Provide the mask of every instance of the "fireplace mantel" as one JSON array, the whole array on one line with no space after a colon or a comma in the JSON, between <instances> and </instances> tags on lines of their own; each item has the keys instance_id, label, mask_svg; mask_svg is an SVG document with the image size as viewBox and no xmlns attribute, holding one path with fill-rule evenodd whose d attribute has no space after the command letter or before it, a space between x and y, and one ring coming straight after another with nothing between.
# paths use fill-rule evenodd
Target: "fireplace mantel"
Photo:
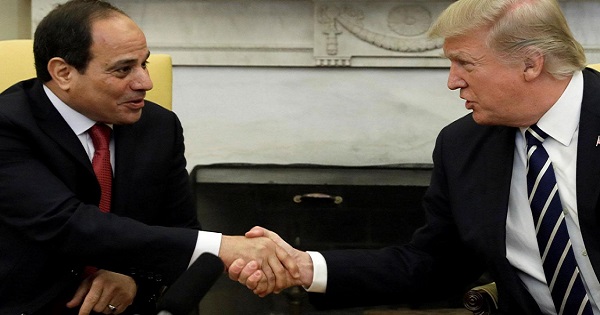
<instances>
[{"instance_id":1,"label":"fireplace mantel","mask_svg":"<svg viewBox=\"0 0 600 315\"><path fill-rule=\"evenodd\" d=\"M448 63L441 56L439 43L426 40L424 30L452 0L120 0L110 0L131 16L144 30L152 53L169 53L174 61L174 91L173 108L180 118L185 131L188 167L218 163L254 163L343 165L354 166L412 163L429 163L437 134L447 124L468 112L457 92L447 89ZM595 30L600 14L600 0L566 0L561 2L575 36L584 46L590 63L600 63L600 33ZM65 0L32 0L32 17L33 29L54 5Z\"/></svg>"},{"instance_id":2,"label":"fireplace mantel","mask_svg":"<svg viewBox=\"0 0 600 315\"><path fill-rule=\"evenodd\" d=\"M440 57L441 42L428 39L426 35L427 29L442 10L453 1L447 0L415 0L411 1L385 0L176 0L167 1L146 0L113 0L112 2L130 15L142 28L147 35L149 46L153 52L171 54L176 65L229 66L339 67L447 67L447 61ZM600 11L600 5L597 1L563 0L561 4L577 37L584 45L590 59L598 60L600 53L600 35L594 30ZM58 0L32 0L32 21L34 30L39 21Z\"/></svg>"}]
</instances>

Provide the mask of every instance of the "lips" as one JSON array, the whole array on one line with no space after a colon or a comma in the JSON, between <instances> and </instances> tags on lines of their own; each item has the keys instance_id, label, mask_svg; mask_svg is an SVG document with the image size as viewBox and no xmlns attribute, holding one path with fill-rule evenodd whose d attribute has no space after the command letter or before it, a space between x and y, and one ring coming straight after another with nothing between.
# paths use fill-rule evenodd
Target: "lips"
<instances>
[{"instance_id":1,"label":"lips","mask_svg":"<svg viewBox=\"0 0 600 315\"><path fill-rule=\"evenodd\" d=\"M144 107L144 99L142 98L138 99L134 99L123 102L122 105L134 110L140 109Z\"/></svg>"},{"instance_id":2,"label":"lips","mask_svg":"<svg viewBox=\"0 0 600 315\"><path fill-rule=\"evenodd\" d=\"M473 105L474 103L470 101L466 100L465 103L465 108L469 110L471 110L475 107Z\"/></svg>"}]
</instances>

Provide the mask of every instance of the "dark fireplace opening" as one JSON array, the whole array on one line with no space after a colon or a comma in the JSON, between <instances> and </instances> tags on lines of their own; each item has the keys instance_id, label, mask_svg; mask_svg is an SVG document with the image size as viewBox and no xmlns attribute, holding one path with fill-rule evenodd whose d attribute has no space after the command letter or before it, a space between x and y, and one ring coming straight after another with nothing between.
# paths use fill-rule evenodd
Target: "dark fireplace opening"
<instances>
[{"instance_id":1,"label":"dark fireplace opening","mask_svg":"<svg viewBox=\"0 0 600 315\"><path fill-rule=\"evenodd\" d=\"M242 235L256 224L275 231L285 240L297 248L304 250L319 250L353 248L378 248L388 245L406 243L416 228L424 225L425 217L421 203L429 182L432 166L427 164L393 165L366 167L356 167L305 165L212 164L196 166L192 172L194 191L197 199L198 215L204 230L221 232L225 234ZM215 285L200 304L200 314L336 314L336 311L321 312L314 310L301 289L291 288L280 294L259 298L248 289L224 276ZM341 314L364 314L365 309L343 310Z\"/></svg>"}]
</instances>

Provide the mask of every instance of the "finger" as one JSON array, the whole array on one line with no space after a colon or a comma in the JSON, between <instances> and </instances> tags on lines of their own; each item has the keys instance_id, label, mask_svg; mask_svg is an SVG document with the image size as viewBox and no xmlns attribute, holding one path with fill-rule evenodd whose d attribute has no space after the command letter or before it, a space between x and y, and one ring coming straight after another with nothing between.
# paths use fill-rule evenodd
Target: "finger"
<instances>
[{"instance_id":1,"label":"finger","mask_svg":"<svg viewBox=\"0 0 600 315\"><path fill-rule=\"evenodd\" d=\"M246 266L246 262L242 259L240 258L238 259L237 259L229 266L227 271L228 271L229 278L234 281L238 281L241 273L245 266Z\"/></svg>"},{"instance_id":2,"label":"finger","mask_svg":"<svg viewBox=\"0 0 600 315\"><path fill-rule=\"evenodd\" d=\"M299 271L298 273L298 277L293 276L281 263L281 261L276 258L272 261L270 261L272 270L275 274L275 285L272 291L277 294L283 290L295 284L294 280L299 278ZM296 265L294 261L294 266ZM298 271L293 271L296 272Z\"/></svg>"},{"instance_id":3,"label":"finger","mask_svg":"<svg viewBox=\"0 0 600 315\"><path fill-rule=\"evenodd\" d=\"M267 261L262 263L268 267L263 266L263 271L267 277L268 287L267 291L270 293L274 292L277 285L277 276L281 277L286 272L284 268L279 261L275 255L271 255L267 257Z\"/></svg>"},{"instance_id":4,"label":"finger","mask_svg":"<svg viewBox=\"0 0 600 315\"><path fill-rule=\"evenodd\" d=\"M246 287L251 290L255 290L261 286L261 291L266 289L267 285L267 278L256 262L252 262L245 267L240 277L240 283L245 284Z\"/></svg>"},{"instance_id":5,"label":"finger","mask_svg":"<svg viewBox=\"0 0 600 315\"><path fill-rule=\"evenodd\" d=\"M115 307L116 307L120 304L112 302L111 304L112 295L106 294L109 293L105 290L104 289L100 295L100 296L93 309L95 312L107 314L115 314L117 311L117 309L111 308L110 309L109 304Z\"/></svg>"},{"instance_id":6,"label":"finger","mask_svg":"<svg viewBox=\"0 0 600 315\"><path fill-rule=\"evenodd\" d=\"M254 289L256 285L248 284L248 280L252 275L258 271L260 271L258 263L256 261L252 261L246 265L240 274L240 278L239 282L246 285L249 289Z\"/></svg>"},{"instance_id":7,"label":"finger","mask_svg":"<svg viewBox=\"0 0 600 315\"><path fill-rule=\"evenodd\" d=\"M94 310L97 312L101 312L104 310L100 309L99 310L95 308L101 295L101 288L100 290L92 284L91 288L90 289L86 295L79 312L78 315L89 315L92 310Z\"/></svg>"},{"instance_id":8,"label":"finger","mask_svg":"<svg viewBox=\"0 0 600 315\"><path fill-rule=\"evenodd\" d=\"M259 227L263 236L267 237L276 243L281 246L284 244L289 246L277 233L269 230L265 228L261 228Z\"/></svg>"},{"instance_id":9,"label":"finger","mask_svg":"<svg viewBox=\"0 0 600 315\"><path fill-rule=\"evenodd\" d=\"M290 275L296 279L300 279L300 272L299 267L297 263L291 255L284 249L277 245L276 252L277 257L281 263L285 268Z\"/></svg>"},{"instance_id":10,"label":"finger","mask_svg":"<svg viewBox=\"0 0 600 315\"><path fill-rule=\"evenodd\" d=\"M110 303L106 306L104 314L112 314L116 315L121 313L125 310L124 309L120 310L122 309L117 305L119 304L112 304Z\"/></svg>"},{"instance_id":11,"label":"finger","mask_svg":"<svg viewBox=\"0 0 600 315\"><path fill-rule=\"evenodd\" d=\"M258 270L249 277L247 283L251 283L256 284L253 293L261 297L263 297L271 293L271 292L268 291L268 282L266 277L262 271Z\"/></svg>"},{"instance_id":12,"label":"finger","mask_svg":"<svg viewBox=\"0 0 600 315\"><path fill-rule=\"evenodd\" d=\"M81 283L77 289L73 297L70 301L67 302L66 306L69 308L74 308L80 305L89 290L91 286L91 282L88 277L81 282Z\"/></svg>"}]
</instances>

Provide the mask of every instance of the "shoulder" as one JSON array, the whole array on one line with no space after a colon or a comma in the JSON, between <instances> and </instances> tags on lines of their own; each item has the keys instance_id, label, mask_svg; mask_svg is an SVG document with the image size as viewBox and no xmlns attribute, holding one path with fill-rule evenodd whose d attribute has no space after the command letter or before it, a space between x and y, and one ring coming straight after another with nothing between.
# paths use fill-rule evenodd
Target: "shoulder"
<instances>
[{"instance_id":1,"label":"shoulder","mask_svg":"<svg viewBox=\"0 0 600 315\"><path fill-rule=\"evenodd\" d=\"M584 80L584 101L589 100L596 100L600 99L600 72L590 68L586 68L583 70Z\"/></svg>"},{"instance_id":2,"label":"shoulder","mask_svg":"<svg viewBox=\"0 0 600 315\"><path fill-rule=\"evenodd\" d=\"M6 119L15 120L24 119L27 117L33 117L33 103L39 103L40 101L39 91L43 91L42 84L36 79L32 79L20 82L10 87L0 94L0 116L2 116Z\"/></svg>"},{"instance_id":3,"label":"shoulder","mask_svg":"<svg viewBox=\"0 0 600 315\"><path fill-rule=\"evenodd\" d=\"M174 112L167 109L153 102L146 100L145 103L140 120L137 124L168 124L179 123L178 117Z\"/></svg>"},{"instance_id":4,"label":"shoulder","mask_svg":"<svg viewBox=\"0 0 600 315\"><path fill-rule=\"evenodd\" d=\"M480 125L475 122L471 114L468 114L443 128L438 137L436 143L436 148L443 148L455 150L462 152L466 152L471 151L476 152L480 152L488 147L497 147L502 146L510 150L514 144L516 128L501 126L494 126Z\"/></svg>"}]
</instances>

